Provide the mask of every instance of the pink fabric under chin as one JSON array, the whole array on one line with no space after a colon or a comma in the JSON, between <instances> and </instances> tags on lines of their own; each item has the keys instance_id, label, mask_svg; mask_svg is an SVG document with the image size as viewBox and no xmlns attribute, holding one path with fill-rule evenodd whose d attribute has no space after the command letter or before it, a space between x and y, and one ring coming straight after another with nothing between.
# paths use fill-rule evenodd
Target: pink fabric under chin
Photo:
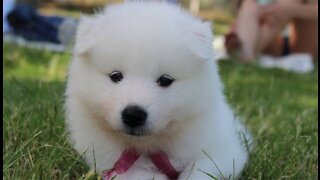
<instances>
[{"instance_id":1,"label":"pink fabric under chin","mask_svg":"<svg viewBox=\"0 0 320 180\"><path fill-rule=\"evenodd\" d=\"M170 162L168 157L166 153L162 151L158 151L158 152L151 154L150 157L155 166L159 169L159 171L166 175L169 179L177 179L179 175L179 172L174 168Z\"/></svg>"},{"instance_id":2,"label":"pink fabric under chin","mask_svg":"<svg viewBox=\"0 0 320 180\"><path fill-rule=\"evenodd\" d=\"M122 152L121 156L119 158L115 163L112 169L106 170L103 175L103 179L106 180L111 180L112 178L118 174L120 174L124 173L137 161L141 154L140 154L134 150L130 149L131 150L126 150ZM158 151L149 155L150 159L159 170L161 172L167 176L170 179L174 180L178 178L179 174L179 172L172 166L166 153L162 151Z\"/></svg>"},{"instance_id":3,"label":"pink fabric under chin","mask_svg":"<svg viewBox=\"0 0 320 180\"><path fill-rule=\"evenodd\" d=\"M136 151L132 150L124 150L121 155L117 161L115 163L112 169L105 171L103 176L104 180L108 180L112 178L114 173L119 174L125 173L135 162L140 156Z\"/></svg>"}]
</instances>

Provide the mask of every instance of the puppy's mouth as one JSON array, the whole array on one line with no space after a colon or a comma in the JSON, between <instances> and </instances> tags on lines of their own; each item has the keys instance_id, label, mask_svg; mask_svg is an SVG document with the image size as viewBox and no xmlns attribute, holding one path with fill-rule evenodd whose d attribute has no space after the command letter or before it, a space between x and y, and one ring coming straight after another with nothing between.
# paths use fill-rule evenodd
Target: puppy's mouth
<instances>
[{"instance_id":1,"label":"puppy's mouth","mask_svg":"<svg viewBox=\"0 0 320 180\"><path fill-rule=\"evenodd\" d=\"M139 137L145 136L145 133L141 132L137 132L133 130L128 130L130 131L125 131L125 134L132 136L136 136L138 137L141 136Z\"/></svg>"},{"instance_id":2,"label":"puppy's mouth","mask_svg":"<svg viewBox=\"0 0 320 180\"><path fill-rule=\"evenodd\" d=\"M150 133L146 130L143 128L123 128L125 129L121 130L121 133L125 134L129 136L138 137L142 137L150 135Z\"/></svg>"}]
</instances>

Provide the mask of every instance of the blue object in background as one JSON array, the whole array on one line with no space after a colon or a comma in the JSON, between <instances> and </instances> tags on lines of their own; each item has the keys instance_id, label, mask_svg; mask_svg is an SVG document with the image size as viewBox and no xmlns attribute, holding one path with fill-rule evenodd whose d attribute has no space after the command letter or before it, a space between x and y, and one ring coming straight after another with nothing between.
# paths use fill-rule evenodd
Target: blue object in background
<instances>
[{"instance_id":1,"label":"blue object in background","mask_svg":"<svg viewBox=\"0 0 320 180\"><path fill-rule=\"evenodd\" d=\"M10 27L7 20L7 16L9 13L10 12L11 12L14 7L15 3L15 0L3 0L3 33L9 32L10 31Z\"/></svg>"},{"instance_id":2,"label":"blue object in background","mask_svg":"<svg viewBox=\"0 0 320 180\"><path fill-rule=\"evenodd\" d=\"M13 33L23 37L28 40L37 41L43 41L55 43L61 43L58 38L59 28L64 19L63 17L51 16L52 17L46 16L42 16L38 14L35 9L30 6L24 5L17 5L8 15L8 20L11 27Z\"/></svg>"},{"instance_id":3,"label":"blue object in background","mask_svg":"<svg viewBox=\"0 0 320 180\"><path fill-rule=\"evenodd\" d=\"M167 1L174 4L178 4L178 0L169 0Z\"/></svg>"}]
</instances>

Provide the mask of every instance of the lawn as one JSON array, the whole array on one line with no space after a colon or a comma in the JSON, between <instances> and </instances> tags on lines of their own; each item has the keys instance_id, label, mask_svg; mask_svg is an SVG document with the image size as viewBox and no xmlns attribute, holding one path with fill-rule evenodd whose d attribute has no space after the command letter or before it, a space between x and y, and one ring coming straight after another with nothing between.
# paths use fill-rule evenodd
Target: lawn
<instances>
[{"instance_id":1,"label":"lawn","mask_svg":"<svg viewBox=\"0 0 320 180\"><path fill-rule=\"evenodd\" d=\"M262 69L253 65L244 65L229 61L220 61L220 72L225 85L225 93L229 101L251 131L255 138L255 148L250 156L250 160L242 175L241 179L318 179L318 69L309 74L301 75L274 69L270 70ZM59 54L22 48L12 45L4 44L3 63L4 67L3 88L3 162L3 178L8 180L15 179L79 179L90 171L81 158L72 148L67 141L67 135L65 131L63 103L66 71L70 57L69 53Z\"/></svg>"}]
</instances>

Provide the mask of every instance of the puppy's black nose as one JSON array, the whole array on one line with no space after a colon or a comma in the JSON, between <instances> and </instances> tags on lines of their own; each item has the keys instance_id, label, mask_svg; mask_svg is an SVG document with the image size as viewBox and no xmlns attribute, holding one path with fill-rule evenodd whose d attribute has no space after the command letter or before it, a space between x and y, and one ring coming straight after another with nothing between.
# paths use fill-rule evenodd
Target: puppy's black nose
<instances>
[{"instance_id":1,"label":"puppy's black nose","mask_svg":"<svg viewBox=\"0 0 320 180\"><path fill-rule=\"evenodd\" d=\"M123 123L129 127L134 128L144 125L146 121L147 115L146 111L142 108L140 106L132 105L128 105L122 112L122 117Z\"/></svg>"}]
</instances>

